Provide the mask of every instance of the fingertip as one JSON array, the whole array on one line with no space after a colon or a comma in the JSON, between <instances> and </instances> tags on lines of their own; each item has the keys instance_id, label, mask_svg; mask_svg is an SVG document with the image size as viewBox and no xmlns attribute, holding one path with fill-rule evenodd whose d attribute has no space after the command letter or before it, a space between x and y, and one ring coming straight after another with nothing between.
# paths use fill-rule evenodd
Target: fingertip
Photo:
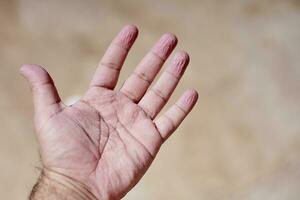
<instances>
[{"instance_id":1,"label":"fingertip","mask_svg":"<svg viewBox=\"0 0 300 200\"><path fill-rule=\"evenodd\" d=\"M130 25L126 25L121 29L120 34L120 35L124 35L125 37L125 35L130 36L133 38L136 38L138 34L139 31L138 30L137 26L136 26L132 24L128 24Z\"/></svg>"},{"instance_id":2,"label":"fingertip","mask_svg":"<svg viewBox=\"0 0 300 200\"><path fill-rule=\"evenodd\" d=\"M133 44L138 35L138 30L136 26L132 25L127 25L123 27L117 36L114 40L114 42L122 46L127 49L129 49Z\"/></svg>"},{"instance_id":3,"label":"fingertip","mask_svg":"<svg viewBox=\"0 0 300 200\"><path fill-rule=\"evenodd\" d=\"M179 101L179 102L183 108L184 107L187 111L190 111L194 106L198 100L198 92L194 89L189 89L184 92L184 93L181 97Z\"/></svg>"},{"instance_id":4,"label":"fingertip","mask_svg":"<svg viewBox=\"0 0 300 200\"><path fill-rule=\"evenodd\" d=\"M34 106L37 112L41 108L46 108L43 106L49 106L53 107L54 105L58 105L61 101L53 81L48 72L42 67L38 65L34 64L25 64L21 65L20 70L19 70L21 74L26 80L30 88L33 95L34 102Z\"/></svg>"},{"instance_id":5,"label":"fingertip","mask_svg":"<svg viewBox=\"0 0 300 200\"><path fill-rule=\"evenodd\" d=\"M175 34L171 33L167 33L163 34L159 40L159 46L164 47L164 46L166 47L162 49L164 50L166 55L169 56L172 51L176 46L178 42L178 40Z\"/></svg>"},{"instance_id":6,"label":"fingertip","mask_svg":"<svg viewBox=\"0 0 300 200\"><path fill-rule=\"evenodd\" d=\"M187 89L185 93L188 93L186 94L196 97L194 98L198 98L198 91L192 88L191 89Z\"/></svg>"},{"instance_id":7,"label":"fingertip","mask_svg":"<svg viewBox=\"0 0 300 200\"><path fill-rule=\"evenodd\" d=\"M184 51L178 51L175 55L172 60L172 63L169 68L168 71L178 77L178 76L182 76L185 70L189 63L189 55Z\"/></svg>"},{"instance_id":8,"label":"fingertip","mask_svg":"<svg viewBox=\"0 0 300 200\"><path fill-rule=\"evenodd\" d=\"M189 55L186 51L182 50L179 50L176 54L177 56L184 60L189 61L190 59Z\"/></svg>"},{"instance_id":9,"label":"fingertip","mask_svg":"<svg viewBox=\"0 0 300 200\"><path fill-rule=\"evenodd\" d=\"M22 64L20 67L19 72L22 74L26 73L28 70L29 67L30 69L31 65L29 64Z\"/></svg>"},{"instance_id":10,"label":"fingertip","mask_svg":"<svg viewBox=\"0 0 300 200\"><path fill-rule=\"evenodd\" d=\"M177 44L178 40L176 35L172 33L164 33L161 38L161 39L170 41L170 43L175 44L173 45Z\"/></svg>"},{"instance_id":11,"label":"fingertip","mask_svg":"<svg viewBox=\"0 0 300 200\"><path fill-rule=\"evenodd\" d=\"M122 30L126 30L131 32L138 33L138 29L136 25L132 24L127 24L129 25L125 25Z\"/></svg>"},{"instance_id":12,"label":"fingertip","mask_svg":"<svg viewBox=\"0 0 300 200\"><path fill-rule=\"evenodd\" d=\"M19 69L19 73L23 76L24 76L24 73L26 69L25 70L26 66L25 64L22 64Z\"/></svg>"},{"instance_id":13,"label":"fingertip","mask_svg":"<svg viewBox=\"0 0 300 200\"><path fill-rule=\"evenodd\" d=\"M43 67L39 66L41 65L33 64L22 64L20 68L20 72L25 72L31 70L35 70L35 69L39 70L40 69L44 70Z\"/></svg>"},{"instance_id":14,"label":"fingertip","mask_svg":"<svg viewBox=\"0 0 300 200\"><path fill-rule=\"evenodd\" d=\"M158 41L154 46L152 49L152 51L162 58L164 60L166 60L176 46L177 44L177 38L174 34L170 33L166 33L162 35Z\"/></svg>"},{"instance_id":15,"label":"fingertip","mask_svg":"<svg viewBox=\"0 0 300 200\"><path fill-rule=\"evenodd\" d=\"M32 64L22 64L19 70L19 73L26 78L30 72L34 70L33 68L36 68L36 66Z\"/></svg>"},{"instance_id":16,"label":"fingertip","mask_svg":"<svg viewBox=\"0 0 300 200\"><path fill-rule=\"evenodd\" d=\"M46 80L46 81L50 79L51 81L51 79L48 73L42 66L35 64L22 64L19 71L21 75L27 79L28 81L32 83L37 82L42 82Z\"/></svg>"},{"instance_id":17,"label":"fingertip","mask_svg":"<svg viewBox=\"0 0 300 200\"><path fill-rule=\"evenodd\" d=\"M185 94L186 96L191 98L192 101L197 101L198 99L198 95L199 95L197 90L193 89L190 89L186 90Z\"/></svg>"}]
</instances>

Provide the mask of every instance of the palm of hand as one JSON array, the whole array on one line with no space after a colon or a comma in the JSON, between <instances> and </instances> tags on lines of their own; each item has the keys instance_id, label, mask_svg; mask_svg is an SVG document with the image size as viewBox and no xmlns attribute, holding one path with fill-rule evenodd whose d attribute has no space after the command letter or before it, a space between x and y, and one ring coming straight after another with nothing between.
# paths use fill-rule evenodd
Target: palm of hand
<instances>
[{"instance_id":1,"label":"palm of hand","mask_svg":"<svg viewBox=\"0 0 300 200\"><path fill-rule=\"evenodd\" d=\"M56 171L82 183L98 198L119 198L125 195L140 179L147 170L163 142L178 126L192 108L197 99L197 93L191 90L186 92L165 114L156 119L155 117L164 105L175 88L188 62L188 54L181 52L175 57L173 64L169 67L151 90L147 90L163 63L175 46L176 42L175 37L169 34L163 36L160 40L141 62L135 71L125 83L119 91L114 91L120 69L131 46L137 35L136 27L127 26L117 36L102 59L89 89L83 98L71 106L66 106L61 102L56 89L51 78L47 72L39 66L31 65L22 67L21 72L31 83L34 99L36 117L35 121L38 139L41 147L41 154L44 167Z\"/></svg>"},{"instance_id":2,"label":"palm of hand","mask_svg":"<svg viewBox=\"0 0 300 200\"><path fill-rule=\"evenodd\" d=\"M153 122L141 108L127 97L119 92L115 92L104 88L92 88L83 100L79 101L70 107L66 107L60 112L54 116L43 126L41 135L46 137L41 139L43 148L42 157L45 158L44 165L57 171L79 180L93 190L94 193L101 193L98 188L107 191L114 196L124 193L127 189L138 181L152 162L153 158L162 142L162 139ZM119 194L112 194L117 190Z\"/></svg>"}]
</instances>

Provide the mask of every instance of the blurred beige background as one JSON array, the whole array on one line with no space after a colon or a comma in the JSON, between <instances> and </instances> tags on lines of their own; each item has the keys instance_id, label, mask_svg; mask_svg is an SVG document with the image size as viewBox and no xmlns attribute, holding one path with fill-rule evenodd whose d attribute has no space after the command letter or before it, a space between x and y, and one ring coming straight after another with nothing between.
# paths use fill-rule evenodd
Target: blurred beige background
<instances>
[{"instance_id":1,"label":"blurred beige background","mask_svg":"<svg viewBox=\"0 0 300 200\"><path fill-rule=\"evenodd\" d=\"M121 83L151 46L164 32L173 32L179 37L178 49L185 49L190 53L191 61L189 68L174 96L176 99L186 88L195 87L200 93L199 103L185 122L165 145L145 177L125 199L136 200L170 199L209 200L265 200L300 200L300 28L300 0L242 0L136 1L56 0L0 0L0 124L0 199L18 200L26 199L38 175L36 168L39 164L38 147L34 136L31 97L28 87L18 73L19 66L23 63L36 63L45 66L53 76L64 100L74 95L82 95L86 88L100 58L112 38L124 24L136 24L140 30L140 35L127 60L119 83Z\"/></svg>"}]
</instances>

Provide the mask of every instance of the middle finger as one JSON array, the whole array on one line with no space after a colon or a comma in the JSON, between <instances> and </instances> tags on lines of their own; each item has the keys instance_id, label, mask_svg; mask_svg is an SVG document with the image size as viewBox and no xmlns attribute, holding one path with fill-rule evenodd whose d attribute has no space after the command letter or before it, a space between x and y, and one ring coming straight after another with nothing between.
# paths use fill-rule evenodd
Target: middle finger
<instances>
[{"instance_id":1,"label":"middle finger","mask_svg":"<svg viewBox=\"0 0 300 200\"><path fill-rule=\"evenodd\" d=\"M134 71L125 82L123 86L121 87L120 91L135 102L139 101L145 93L164 63L171 53L175 47L177 43L177 38L173 34L164 34L154 46L141 61L138 65Z\"/></svg>"}]
</instances>

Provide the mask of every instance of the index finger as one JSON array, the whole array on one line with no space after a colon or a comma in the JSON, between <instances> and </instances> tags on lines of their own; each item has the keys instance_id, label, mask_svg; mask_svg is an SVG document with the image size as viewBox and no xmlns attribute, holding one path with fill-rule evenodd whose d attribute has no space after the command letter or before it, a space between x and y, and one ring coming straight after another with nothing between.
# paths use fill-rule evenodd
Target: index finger
<instances>
[{"instance_id":1,"label":"index finger","mask_svg":"<svg viewBox=\"0 0 300 200\"><path fill-rule=\"evenodd\" d=\"M91 82L89 87L104 87L110 89L114 89L115 85L116 86L120 71L123 64L130 49L138 35L138 30L135 26L131 25L125 26L113 40L98 65L97 69Z\"/></svg>"}]
</instances>

